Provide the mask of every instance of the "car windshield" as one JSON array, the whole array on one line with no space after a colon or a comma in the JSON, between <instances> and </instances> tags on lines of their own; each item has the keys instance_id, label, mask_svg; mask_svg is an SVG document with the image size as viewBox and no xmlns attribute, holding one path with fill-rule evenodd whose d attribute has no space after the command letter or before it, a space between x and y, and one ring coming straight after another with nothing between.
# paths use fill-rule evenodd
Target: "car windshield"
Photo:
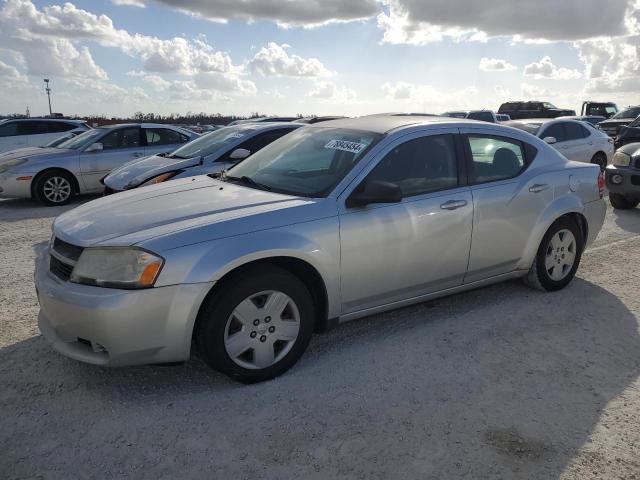
<instances>
[{"instance_id":1,"label":"car windshield","mask_svg":"<svg viewBox=\"0 0 640 480\"><path fill-rule=\"evenodd\" d=\"M43 146L43 148L59 148L59 145L77 136L79 134L75 133L71 133L67 134L62 137L55 139L48 143Z\"/></svg>"},{"instance_id":2,"label":"car windshield","mask_svg":"<svg viewBox=\"0 0 640 480\"><path fill-rule=\"evenodd\" d=\"M621 111L612 117L614 119L631 118L635 118L639 116L640 116L640 107L632 107Z\"/></svg>"},{"instance_id":3,"label":"car windshield","mask_svg":"<svg viewBox=\"0 0 640 480\"><path fill-rule=\"evenodd\" d=\"M333 189L361 159L364 155L382 136L372 132L337 128L305 127L295 131L270 144L230 170L227 178L242 180L248 185L252 183L277 192L308 197L326 197Z\"/></svg>"},{"instance_id":4,"label":"car windshield","mask_svg":"<svg viewBox=\"0 0 640 480\"><path fill-rule=\"evenodd\" d=\"M509 122L505 122L504 125L519 129L532 134L536 136L540 129L541 125L540 123L529 123L515 122L511 121Z\"/></svg>"},{"instance_id":5,"label":"car windshield","mask_svg":"<svg viewBox=\"0 0 640 480\"><path fill-rule=\"evenodd\" d=\"M640 116L638 116L634 121L629 124L629 127L640 127Z\"/></svg>"},{"instance_id":6,"label":"car windshield","mask_svg":"<svg viewBox=\"0 0 640 480\"><path fill-rule=\"evenodd\" d=\"M95 142L99 136L100 136L108 129L102 128L95 129L89 130L58 145L56 148L65 149L71 149L76 150L81 149Z\"/></svg>"},{"instance_id":7,"label":"car windshield","mask_svg":"<svg viewBox=\"0 0 640 480\"><path fill-rule=\"evenodd\" d=\"M235 142L239 139L250 135L257 129L262 127L254 125L239 125L231 127L225 127L207 134L195 140L188 143L174 151L169 157L180 158L189 158L201 156L207 156L217 151L224 146Z\"/></svg>"},{"instance_id":8,"label":"car windshield","mask_svg":"<svg viewBox=\"0 0 640 480\"><path fill-rule=\"evenodd\" d=\"M551 109L556 109L557 107L553 104L549 102L544 102L544 108Z\"/></svg>"}]
</instances>

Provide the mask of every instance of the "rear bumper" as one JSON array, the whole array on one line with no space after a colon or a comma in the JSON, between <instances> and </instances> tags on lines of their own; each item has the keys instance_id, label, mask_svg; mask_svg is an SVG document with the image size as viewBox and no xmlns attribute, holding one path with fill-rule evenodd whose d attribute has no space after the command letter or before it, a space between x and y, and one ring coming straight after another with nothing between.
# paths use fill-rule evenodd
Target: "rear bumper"
<instances>
[{"instance_id":1,"label":"rear bumper","mask_svg":"<svg viewBox=\"0 0 640 480\"><path fill-rule=\"evenodd\" d=\"M193 326L201 303L211 287L212 283L177 285L140 290L120 290L81 285L63 281L53 276L48 270L48 256L44 253L38 257L35 274L35 282L40 308L38 322L41 333L59 353L84 362L107 366L118 366L183 361L189 358Z\"/></svg>"},{"instance_id":2,"label":"rear bumper","mask_svg":"<svg viewBox=\"0 0 640 480\"><path fill-rule=\"evenodd\" d=\"M598 235L602 228L605 220L607 206L603 199L600 199L586 204L583 213L586 219L588 228L588 235L585 243L585 247L591 245Z\"/></svg>"},{"instance_id":3,"label":"rear bumper","mask_svg":"<svg viewBox=\"0 0 640 480\"><path fill-rule=\"evenodd\" d=\"M610 193L613 193L623 195L628 198L640 200L640 169L629 167L621 167L610 165L606 168L605 177L605 184ZM622 180L620 184L613 183L612 179L614 175L619 175Z\"/></svg>"}]
</instances>

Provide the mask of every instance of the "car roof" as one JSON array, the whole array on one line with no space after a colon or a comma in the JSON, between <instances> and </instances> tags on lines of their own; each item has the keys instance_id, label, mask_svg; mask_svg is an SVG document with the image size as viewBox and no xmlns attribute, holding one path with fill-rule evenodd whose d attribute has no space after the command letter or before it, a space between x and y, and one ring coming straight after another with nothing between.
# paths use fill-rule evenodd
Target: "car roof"
<instances>
[{"instance_id":1,"label":"car roof","mask_svg":"<svg viewBox=\"0 0 640 480\"><path fill-rule=\"evenodd\" d=\"M281 128L298 128L303 126L307 126L306 124L291 122L250 122L246 123L229 126L231 127L222 127L225 128L237 128L249 130L261 130Z\"/></svg>"},{"instance_id":2,"label":"car roof","mask_svg":"<svg viewBox=\"0 0 640 480\"><path fill-rule=\"evenodd\" d=\"M20 122L25 121L35 121L56 122L75 123L82 124L86 123L86 120L76 119L53 118L28 117L30 118L8 118L0 120L1 123L12 121L16 121Z\"/></svg>"},{"instance_id":3,"label":"car roof","mask_svg":"<svg viewBox=\"0 0 640 480\"><path fill-rule=\"evenodd\" d=\"M418 125L452 125L456 124L477 125L477 121L438 116L414 115L382 114L378 114L361 117L333 120L307 126L306 128L339 128L368 131L381 134L406 127Z\"/></svg>"}]
</instances>

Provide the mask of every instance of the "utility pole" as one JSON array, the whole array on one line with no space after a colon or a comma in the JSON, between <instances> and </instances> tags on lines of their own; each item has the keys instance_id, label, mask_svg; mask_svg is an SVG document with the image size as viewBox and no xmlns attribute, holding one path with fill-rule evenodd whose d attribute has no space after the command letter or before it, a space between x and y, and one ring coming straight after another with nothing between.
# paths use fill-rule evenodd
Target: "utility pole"
<instances>
[{"instance_id":1,"label":"utility pole","mask_svg":"<svg viewBox=\"0 0 640 480\"><path fill-rule=\"evenodd\" d=\"M45 88L46 94L47 92L49 108L50 116L52 116L52 112L50 96L51 89L49 87L49 79L45 78L44 81L46 86Z\"/></svg>"}]
</instances>

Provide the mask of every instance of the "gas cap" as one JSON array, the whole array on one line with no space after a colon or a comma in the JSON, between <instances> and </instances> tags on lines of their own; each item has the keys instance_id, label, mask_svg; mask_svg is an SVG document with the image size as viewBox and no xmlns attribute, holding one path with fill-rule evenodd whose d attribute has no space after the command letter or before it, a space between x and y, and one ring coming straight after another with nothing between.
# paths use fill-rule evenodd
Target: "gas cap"
<instances>
[{"instance_id":1,"label":"gas cap","mask_svg":"<svg viewBox=\"0 0 640 480\"><path fill-rule=\"evenodd\" d=\"M574 175L570 175L569 180L569 187L572 192L576 192L580 186L580 182L578 178Z\"/></svg>"}]
</instances>

